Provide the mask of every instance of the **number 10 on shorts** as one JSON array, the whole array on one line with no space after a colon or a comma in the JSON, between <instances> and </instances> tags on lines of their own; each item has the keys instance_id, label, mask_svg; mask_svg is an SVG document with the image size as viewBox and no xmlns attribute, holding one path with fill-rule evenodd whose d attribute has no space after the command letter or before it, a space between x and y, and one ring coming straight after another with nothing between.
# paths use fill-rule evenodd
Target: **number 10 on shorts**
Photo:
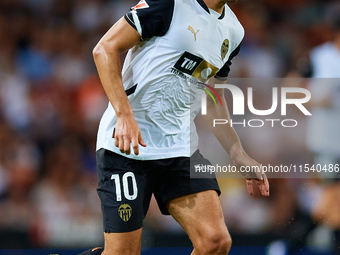
<instances>
[{"instance_id":1,"label":"number 10 on shorts","mask_svg":"<svg viewBox=\"0 0 340 255\"><path fill-rule=\"evenodd\" d=\"M138 192L137 185L134 173L132 172L127 172L123 174L122 179L123 189L124 197L128 200L133 200L137 198ZM113 174L110 179L115 181L116 191L116 197L117 201L122 201L122 192L120 179L120 175L118 174ZM131 178L132 188L132 194L130 194L128 178Z\"/></svg>"}]
</instances>

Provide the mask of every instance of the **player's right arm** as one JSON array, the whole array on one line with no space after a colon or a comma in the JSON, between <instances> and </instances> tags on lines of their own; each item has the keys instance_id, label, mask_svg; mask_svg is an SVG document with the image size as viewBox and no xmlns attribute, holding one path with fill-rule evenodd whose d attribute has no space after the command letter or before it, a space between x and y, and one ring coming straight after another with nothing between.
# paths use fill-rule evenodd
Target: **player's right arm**
<instances>
[{"instance_id":1,"label":"player's right arm","mask_svg":"<svg viewBox=\"0 0 340 255\"><path fill-rule=\"evenodd\" d=\"M140 34L122 17L116 24L111 27L98 43L93 50L93 56L101 82L108 98L116 113L117 122L116 122L114 138L115 138L115 146L119 147L120 151L123 153L130 154L130 145L132 142L132 147L135 154L139 155L139 144L145 147L147 145L143 142L141 131L134 117L133 112L123 86L121 71L120 54L125 52L139 43L141 38Z\"/></svg>"}]
</instances>

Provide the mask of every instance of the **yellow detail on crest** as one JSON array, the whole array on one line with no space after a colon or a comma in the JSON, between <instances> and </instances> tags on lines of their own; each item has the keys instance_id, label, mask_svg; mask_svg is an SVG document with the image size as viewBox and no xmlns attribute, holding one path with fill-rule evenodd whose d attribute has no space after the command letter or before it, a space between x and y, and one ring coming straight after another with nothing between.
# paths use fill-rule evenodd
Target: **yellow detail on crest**
<instances>
[{"instance_id":1,"label":"yellow detail on crest","mask_svg":"<svg viewBox=\"0 0 340 255\"><path fill-rule=\"evenodd\" d=\"M228 52L229 48L229 40L227 39L225 39L222 44L221 49L221 56L223 61L226 56Z\"/></svg>"},{"instance_id":2,"label":"yellow detail on crest","mask_svg":"<svg viewBox=\"0 0 340 255\"><path fill-rule=\"evenodd\" d=\"M189 25L188 28L188 30L192 32L194 34L195 40L196 42L196 37L197 33L201 30L197 30L196 33L193 28Z\"/></svg>"},{"instance_id":3,"label":"yellow detail on crest","mask_svg":"<svg viewBox=\"0 0 340 255\"><path fill-rule=\"evenodd\" d=\"M126 204L122 204L118 209L118 213L121 219L125 222L127 222L131 217L132 213L132 209L130 205Z\"/></svg>"}]
</instances>

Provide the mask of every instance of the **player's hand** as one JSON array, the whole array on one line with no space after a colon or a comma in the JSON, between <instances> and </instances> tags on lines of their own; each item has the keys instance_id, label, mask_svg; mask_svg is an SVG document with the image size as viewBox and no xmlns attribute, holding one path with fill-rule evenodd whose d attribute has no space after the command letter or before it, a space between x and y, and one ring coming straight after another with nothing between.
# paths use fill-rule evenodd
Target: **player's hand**
<instances>
[{"instance_id":1,"label":"player's hand","mask_svg":"<svg viewBox=\"0 0 340 255\"><path fill-rule=\"evenodd\" d=\"M131 152L130 147L131 149L131 143L135 155L139 155L139 145L145 147L147 146L143 140L141 131L136 121L133 116L134 115L125 116L117 117L117 122L116 124L114 136L115 140L115 146L118 147L121 152L127 154L128 156Z\"/></svg>"},{"instance_id":2,"label":"player's hand","mask_svg":"<svg viewBox=\"0 0 340 255\"><path fill-rule=\"evenodd\" d=\"M260 191L263 196L269 196L269 183L267 178L265 174L263 173L260 178L256 178L246 179L247 190L250 195L254 195L254 187L253 189L254 183L255 183L258 187Z\"/></svg>"},{"instance_id":3,"label":"player's hand","mask_svg":"<svg viewBox=\"0 0 340 255\"><path fill-rule=\"evenodd\" d=\"M250 167L254 166L256 167L256 171L252 172L241 172L244 176L246 179L247 190L250 195L254 195L254 183L257 185L260 191L263 196L269 196L269 183L265 173L262 173L261 165L253 159L248 156L244 151L239 152L237 156L233 158L233 161L240 171L242 165L243 166L250 166Z\"/></svg>"}]
</instances>

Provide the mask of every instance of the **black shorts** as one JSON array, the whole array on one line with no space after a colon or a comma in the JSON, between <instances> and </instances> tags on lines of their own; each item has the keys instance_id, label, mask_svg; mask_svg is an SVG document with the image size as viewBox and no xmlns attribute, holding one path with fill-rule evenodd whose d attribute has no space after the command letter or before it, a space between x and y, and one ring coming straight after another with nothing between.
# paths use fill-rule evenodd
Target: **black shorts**
<instances>
[{"instance_id":1,"label":"black shorts","mask_svg":"<svg viewBox=\"0 0 340 255\"><path fill-rule=\"evenodd\" d=\"M125 157L105 149L99 149L96 154L97 160L97 170L99 181L97 191L101 201L101 205L103 216L104 232L109 233L117 233L134 231L142 227L143 221L148 209L152 194L154 194L160 209L163 214L169 214L166 208L166 203L171 199L185 195L207 190L216 190L219 195L220 191L216 178L190 178L190 158L188 157L182 157L154 160L136 160ZM198 149L191 157L195 162L202 164L211 164L208 160L203 158Z\"/></svg>"}]
</instances>

